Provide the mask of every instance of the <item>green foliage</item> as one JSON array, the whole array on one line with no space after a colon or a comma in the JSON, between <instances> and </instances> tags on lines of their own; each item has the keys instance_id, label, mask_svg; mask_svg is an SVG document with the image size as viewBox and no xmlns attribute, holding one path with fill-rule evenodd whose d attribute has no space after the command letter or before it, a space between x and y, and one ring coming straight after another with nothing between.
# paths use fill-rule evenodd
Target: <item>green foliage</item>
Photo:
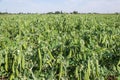
<instances>
[{"instance_id":1,"label":"green foliage","mask_svg":"<svg viewBox=\"0 0 120 80\"><path fill-rule=\"evenodd\" d=\"M73 11L72 14L78 14L78 11Z\"/></svg>"},{"instance_id":2,"label":"green foliage","mask_svg":"<svg viewBox=\"0 0 120 80\"><path fill-rule=\"evenodd\" d=\"M0 77L7 77L11 80L15 79L16 80L20 79L23 80L103 80L108 79L112 76L116 79L120 79L120 22L119 24L120 19L120 15L109 15L91 14L85 15L81 14L63 14L53 15L49 14L41 15L27 15L23 14L25 15L1 15L0 18Z\"/></svg>"}]
</instances>

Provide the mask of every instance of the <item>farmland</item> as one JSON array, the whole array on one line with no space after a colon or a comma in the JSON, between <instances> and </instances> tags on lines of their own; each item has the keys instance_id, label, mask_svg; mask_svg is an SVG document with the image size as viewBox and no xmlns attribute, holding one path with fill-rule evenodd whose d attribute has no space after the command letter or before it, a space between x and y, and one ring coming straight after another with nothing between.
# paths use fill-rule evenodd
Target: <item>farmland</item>
<instances>
[{"instance_id":1,"label":"farmland","mask_svg":"<svg viewBox=\"0 0 120 80\"><path fill-rule=\"evenodd\" d=\"M44 14L46 15L38 14L31 14L27 15L24 14L20 15L0 15L0 77L4 79L6 77L11 80L46 80L119 80L120 78L120 15L109 14L103 15L105 14Z\"/></svg>"}]
</instances>

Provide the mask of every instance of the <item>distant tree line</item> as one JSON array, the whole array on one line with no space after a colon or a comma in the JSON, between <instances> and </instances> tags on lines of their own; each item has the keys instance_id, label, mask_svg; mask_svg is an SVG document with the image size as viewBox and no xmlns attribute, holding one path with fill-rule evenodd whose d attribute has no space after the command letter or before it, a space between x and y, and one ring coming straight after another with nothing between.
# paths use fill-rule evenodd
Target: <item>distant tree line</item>
<instances>
[{"instance_id":1,"label":"distant tree line","mask_svg":"<svg viewBox=\"0 0 120 80\"><path fill-rule=\"evenodd\" d=\"M69 13L60 11L57 11L53 12L49 12L45 14L116 14L116 15L120 14L120 12L110 13L99 13L95 12L87 13L79 13L78 11L74 11Z\"/></svg>"},{"instance_id":2,"label":"distant tree line","mask_svg":"<svg viewBox=\"0 0 120 80\"><path fill-rule=\"evenodd\" d=\"M78 11L74 11L70 13L60 11L57 11L53 12L49 12L46 14L79 14Z\"/></svg>"},{"instance_id":3,"label":"distant tree line","mask_svg":"<svg viewBox=\"0 0 120 80\"><path fill-rule=\"evenodd\" d=\"M40 13L40 14L105 14L103 13L95 13L97 12L89 13L79 13L78 11L74 11L69 13L60 11L56 11L54 12L42 13ZM14 13L2 12L0 12L0 16L2 14L39 14L39 13L24 13L25 12ZM116 15L120 14L120 12L116 12L114 13L105 13L108 14L116 14Z\"/></svg>"},{"instance_id":4,"label":"distant tree line","mask_svg":"<svg viewBox=\"0 0 120 80\"><path fill-rule=\"evenodd\" d=\"M8 12L0 12L0 14L8 14Z\"/></svg>"}]
</instances>

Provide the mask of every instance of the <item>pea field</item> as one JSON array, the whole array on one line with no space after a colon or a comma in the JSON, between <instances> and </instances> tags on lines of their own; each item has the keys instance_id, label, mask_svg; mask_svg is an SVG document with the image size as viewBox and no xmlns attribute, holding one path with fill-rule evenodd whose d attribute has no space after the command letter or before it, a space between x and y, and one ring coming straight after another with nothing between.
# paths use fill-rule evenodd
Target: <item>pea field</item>
<instances>
[{"instance_id":1,"label":"pea field","mask_svg":"<svg viewBox=\"0 0 120 80\"><path fill-rule=\"evenodd\" d=\"M0 15L0 80L120 80L120 15L110 14L18 14L7 14L5 15Z\"/></svg>"}]
</instances>

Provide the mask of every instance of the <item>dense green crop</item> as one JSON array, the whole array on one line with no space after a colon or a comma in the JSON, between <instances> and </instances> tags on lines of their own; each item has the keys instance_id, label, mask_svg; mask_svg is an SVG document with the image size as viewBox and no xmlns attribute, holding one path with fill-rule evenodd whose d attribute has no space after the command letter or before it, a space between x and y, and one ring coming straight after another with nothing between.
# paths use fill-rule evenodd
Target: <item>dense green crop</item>
<instances>
[{"instance_id":1,"label":"dense green crop","mask_svg":"<svg viewBox=\"0 0 120 80\"><path fill-rule=\"evenodd\" d=\"M78 15L70 14L50 15L52 14L46 15L39 15L35 14L37 15L0 15L0 77L3 78L7 77L11 80L15 79L16 80L20 79L23 80L32 80L30 79L39 80L106 80L113 80L120 79L120 15L93 15L95 14L87 15Z\"/></svg>"}]
</instances>

